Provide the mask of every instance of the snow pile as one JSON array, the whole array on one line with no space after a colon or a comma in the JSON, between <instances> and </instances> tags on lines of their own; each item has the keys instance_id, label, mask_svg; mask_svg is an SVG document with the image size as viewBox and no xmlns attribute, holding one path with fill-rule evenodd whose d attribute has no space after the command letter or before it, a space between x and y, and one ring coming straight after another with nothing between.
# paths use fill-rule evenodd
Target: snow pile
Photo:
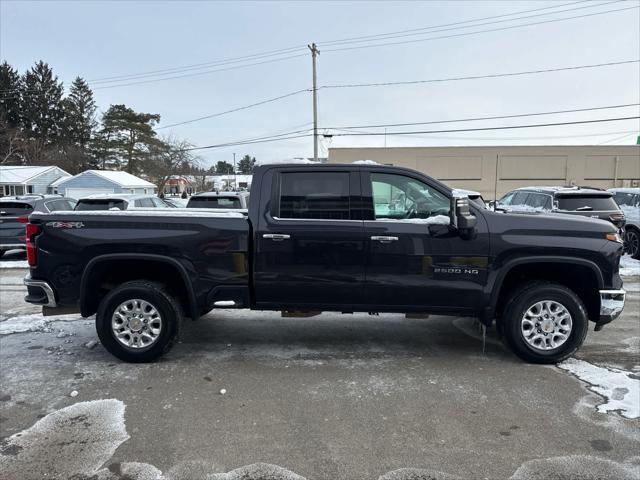
<instances>
[{"instance_id":1,"label":"snow pile","mask_svg":"<svg viewBox=\"0 0 640 480\"><path fill-rule=\"evenodd\" d=\"M372 160L368 160L367 159L363 160L357 160L351 163L355 164L359 164L374 165L380 165L379 163Z\"/></svg>"},{"instance_id":2,"label":"snow pile","mask_svg":"<svg viewBox=\"0 0 640 480\"><path fill-rule=\"evenodd\" d=\"M569 359L557 365L561 369L568 371L584 382L589 384L588 389L602 396L607 401L597 406L597 412L606 413L612 411L617 411L623 416L631 419L640 418L640 380L631 377L632 373L617 369L599 367L582 360L574 359Z\"/></svg>"},{"instance_id":3,"label":"snow pile","mask_svg":"<svg viewBox=\"0 0 640 480\"><path fill-rule=\"evenodd\" d=\"M375 221L390 222L397 222L415 224L423 224L430 225L428 224L439 225L450 225L450 217L443 215L437 215L432 217L424 218L396 219L388 218L379 218Z\"/></svg>"},{"instance_id":4,"label":"snow pile","mask_svg":"<svg viewBox=\"0 0 640 480\"><path fill-rule=\"evenodd\" d=\"M39 214L38 217L46 221L48 217L67 217L71 218L77 216L105 216L128 217L134 216L139 217L191 217L214 218L244 218L243 214L236 211L217 212L211 209L184 209L172 208L162 209L161 208L144 210L140 209L126 210L108 210L86 211L78 211L58 212L47 214Z\"/></svg>"},{"instance_id":5,"label":"snow pile","mask_svg":"<svg viewBox=\"0 0 640 480\"><path fill-rule=\"evenodd\" d=\"M591 480L611 479L622 480L638 480L638 465L630 462L620 463L606 459L585 455L572 455L567 456L533 460L523 463L510 478L510 480L547 480L551 479L564 480L576 479Z\"/></svg>"},{"instance_id":6,"label":"snow pile","mask_svg":"<svg viewBox=\"0 0 640 480\"><path fill-rule=\"evenodd\" d=\"M0 269L24 269L29 268L28 262L25 260L18 260L14 261L10 260L6 260L4 261L0 261Z\"/></svg>"},{"instance_id":7,"label":"snow pile","mask_svg":"<svg viewBox=\"0 0 640 480\"><path fill-rule=\"evenodd\" d=\"M33 314L29 315L19 316L0 321L0 335L6 335L18 333L33 332L50 332L49 324L55 321L59 321L80 320L79 315L76 314L53 316L45 318L40 314Z\"/></svg>"},{"instance_id":8,"label":"snow pile","mask_svg":"<svg viewBox=\"0 0 640 480\"><path fill-rule=\"evenodd\" d=\"M621 256L619 274L623 276L637 277L640 276L640 260L636 260L632 258L628 255Z\"/></svg>"},{"instance_id":9,"label":"snow pile","mask_svg":"<svg viewBox=\"0 0 640 480\"><path fill-rule=\"evenodd\" d=\"M505 205L497 204L498 208L502 208L506 210L511 213L530 213L549 212L550 210L543 207L534 207L527 205Z\"/></svg>"},{"instance_id":10,"label":"snow pile","mask_svg":"<svg viewBox=\"0 0 640 480\"><path fill-rule=\"evenodd\" d=\"M45 416L31 427L4 440L0 448L0 470L3 478L68 478L93 475L115 452L119 445L126 441L129 437L126 431L124 419L125 405L121 401L113 399L77 403Z\"/></svg>"}]
</instances>

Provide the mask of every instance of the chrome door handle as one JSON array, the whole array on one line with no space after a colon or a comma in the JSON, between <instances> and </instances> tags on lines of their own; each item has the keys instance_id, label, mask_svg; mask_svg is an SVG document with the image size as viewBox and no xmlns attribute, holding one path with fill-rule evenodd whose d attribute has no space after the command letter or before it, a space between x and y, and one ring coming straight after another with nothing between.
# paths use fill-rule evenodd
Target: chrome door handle
<instances>
[{"instance_id":1,"label":"chrome door handle","mask_svg":"<svg viewBox=\"0 0 640 480\"><path fill-rule=\"evenodd\" d=\"M398 239L398 237L394 236L371 236L371 240L376 241L378 241L382 243L388 243L399 240Z\"/></svg>"},{"instance_id":2,"label":"chrome door handle","mask_svg":"<svg viewBox=\"0 0 640 480\"><path fill-rule=\"evenodd\" d=\"M286 234L263 234L262 237L266 239L270 239L274 241L280 241L288 239L290 239L290 235Z\"/></svg>"}]
</instances>

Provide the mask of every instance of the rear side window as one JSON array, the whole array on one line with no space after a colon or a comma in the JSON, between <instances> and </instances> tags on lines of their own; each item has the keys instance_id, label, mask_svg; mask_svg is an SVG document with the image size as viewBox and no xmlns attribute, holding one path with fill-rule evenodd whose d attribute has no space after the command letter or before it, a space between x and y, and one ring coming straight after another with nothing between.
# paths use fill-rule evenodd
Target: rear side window
<instances>
[{"instance_id":1,"label":"rear side window","mask_svg":"<svg viewBox=\"0 0 640 480\"><path fill-rule=\"evenodd\" d=\"M279 201L279 217L284 219L288 218L301 219L327 219L342 220L350 218L349 177L349 172L293 172L281 174Z\"/></svg>"},{"instance_id":2,"label":"rear side window","mask_svg":"<svg viewBox=\"0 0 640 480\"><path fill-rule=\"evenodd\" d=\"M7 216L20 216L29 215L33 211L33 207L29 203L15 202L0 202L0 216L4 217Z\"/></svg>"},{"instance_id":3,"label":"rear side window","mask_svg":"<svg viewBox=\"0 0 640 480\"><path fill-rule=\"evenodd\" d=\"M558 197L559 207L560 210L573 211L607 211L618 210L618 206L612 197L602 196L574 195L576 196L562 196Z\"/></svg>"},{"instance_id":4,"label":"rear side window","mask_svg":"<svg viewBox=\"0 0 640 480\"><path fill-rule=\"evenodd\" d=\"M236 197L224 197L202 196L193 196L188 203L187 208L202 208L225 209L238 209L242 208L240 199Z\"/></svg>"},{"instance_id":5,"label":"rear side window","mask_svg":"<svg viewBox=\"0 0 640 480\"><path fill-rule=\"evenodd\" d=\"M615 200L618 205L632 206L636 206L638 203L638 195L631 193L620 192L616 192L614 195Z\"/></svg>"},{"instance_id":6,"label":"rear side window","mask_svg":"<svg viewBox=\"0 0 640 480\"><path fill-rule=\"evenodd\" d=\"M55 200L47 202L45 204L47 208L50 212L74 210L75 203L69 200L63 199Z\"/></svg>"},{"instance_id":7,"label":"rear side window","mask_svg":"<svg viewBox=\"0 0 640 480\"><path fill-rule=\"evenodd\" d=\"M81 211L85 211L108 210L115 208L122 210L126 210L126 204L124 200L112 200L104 199L106 200L98 199L95 200L91 199L87 199L83 200L79 200L74 210Z\"/></svg>"}]
</instances>

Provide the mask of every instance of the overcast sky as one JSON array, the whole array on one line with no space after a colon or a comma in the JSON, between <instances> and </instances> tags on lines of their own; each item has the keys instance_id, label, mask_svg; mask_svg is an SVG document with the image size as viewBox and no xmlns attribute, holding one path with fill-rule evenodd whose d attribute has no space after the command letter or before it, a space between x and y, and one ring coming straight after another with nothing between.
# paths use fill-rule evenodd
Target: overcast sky
<instances>
[{"instance_id":1,"label":"overcast sky","mask_svg":"<svg viewBox=\"0 0 640 480\"><path fill-rule=\"evenodd\" d=\"M160 114L163 126L237 108L311 87L311 56L305 45L316 41L321 52L318 61L318 86L438 79L518 72L636 60L640 59L640 4L637 0L584 2L569 1L347 2L288 2L54 1L0 1L0 56L22 72L41 59L49 63L66 86L78 75L90 81L100 110L121 102L136 110ZM319 91L319 124L321 128L336 127L436 121L609 106L640 103L640 64L629 64L531 75L407 85L323 89ZM635 143L640 125L637 120L525 129L395 136L392 131L452 129L563 122L639 116L639 106L546 116L387 128L386 137L336 137L321 140L321 156L332 147L442 145ZM274 102L193 123L159 130L161 134L173 133L201 146L312 128L312 94L305 92ZM277 142L221 148L199 151L206 164L230 159L233 152L266 160L313 156L312 138L306 137ZM330 41L394 32L405 32L356 43L334 44ZM291 48L287 51L218 65L212 62ZM116 82L95 81L107 77L124 77ZM125 77L161 70L150 76ZM384 132L383 128L367 128L366 132ZM185 70L180 68L197 64L210 64ZM433 30L407 31L440 25ZM527 23L538 24L516 28L506 28ZM475 19L487 19L473 23L458 23ZM536 10L510 17L506 14ZM495 31L467 35L490 28ZM332 50L357 46L368 48ZM566 21L549 21L579 16Z\"/></svg>"}]
</instances>

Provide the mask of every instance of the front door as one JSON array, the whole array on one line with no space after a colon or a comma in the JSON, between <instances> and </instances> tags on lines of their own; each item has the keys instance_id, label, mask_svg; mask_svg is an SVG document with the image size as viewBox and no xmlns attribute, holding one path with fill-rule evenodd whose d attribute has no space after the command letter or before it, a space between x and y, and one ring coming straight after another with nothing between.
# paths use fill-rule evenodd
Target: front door
<instances>
[{"instance_id":1,"label":"front door","mask_svg":"<svg viewBox=\"0 0 640 480\"><path fill-rule=\"evenodd\" d=\"M486 281L488 250L486 222L478 215L478 233L474 239L466 240L450 224L450 198L447 193L415 176L374 171L363 173L363 201L373 204L364 223L367 251L365 278L365 296L367 302L382 309L405 311L425 310L430 311L457 309L461 311L475 310L480 302L483 286Z\"/></svg>"},{"instance_id":2,"label":"front door","mask_svg":"<svg viewBox=\"0 0 640 480\"><path fill-rule=\"evenodd\" d=\"M358 217L356 206L360 199L359 173L343 169L311 171L309 167L302 167L303 171L292 169L285 169L275 174L268 211L259 220L255 235L256 251L254 274L256 303L264 308L317 309L348 308L352 305L361 303L364 278L364 240L363 221Z\"/></svg>"}]
</instances>

